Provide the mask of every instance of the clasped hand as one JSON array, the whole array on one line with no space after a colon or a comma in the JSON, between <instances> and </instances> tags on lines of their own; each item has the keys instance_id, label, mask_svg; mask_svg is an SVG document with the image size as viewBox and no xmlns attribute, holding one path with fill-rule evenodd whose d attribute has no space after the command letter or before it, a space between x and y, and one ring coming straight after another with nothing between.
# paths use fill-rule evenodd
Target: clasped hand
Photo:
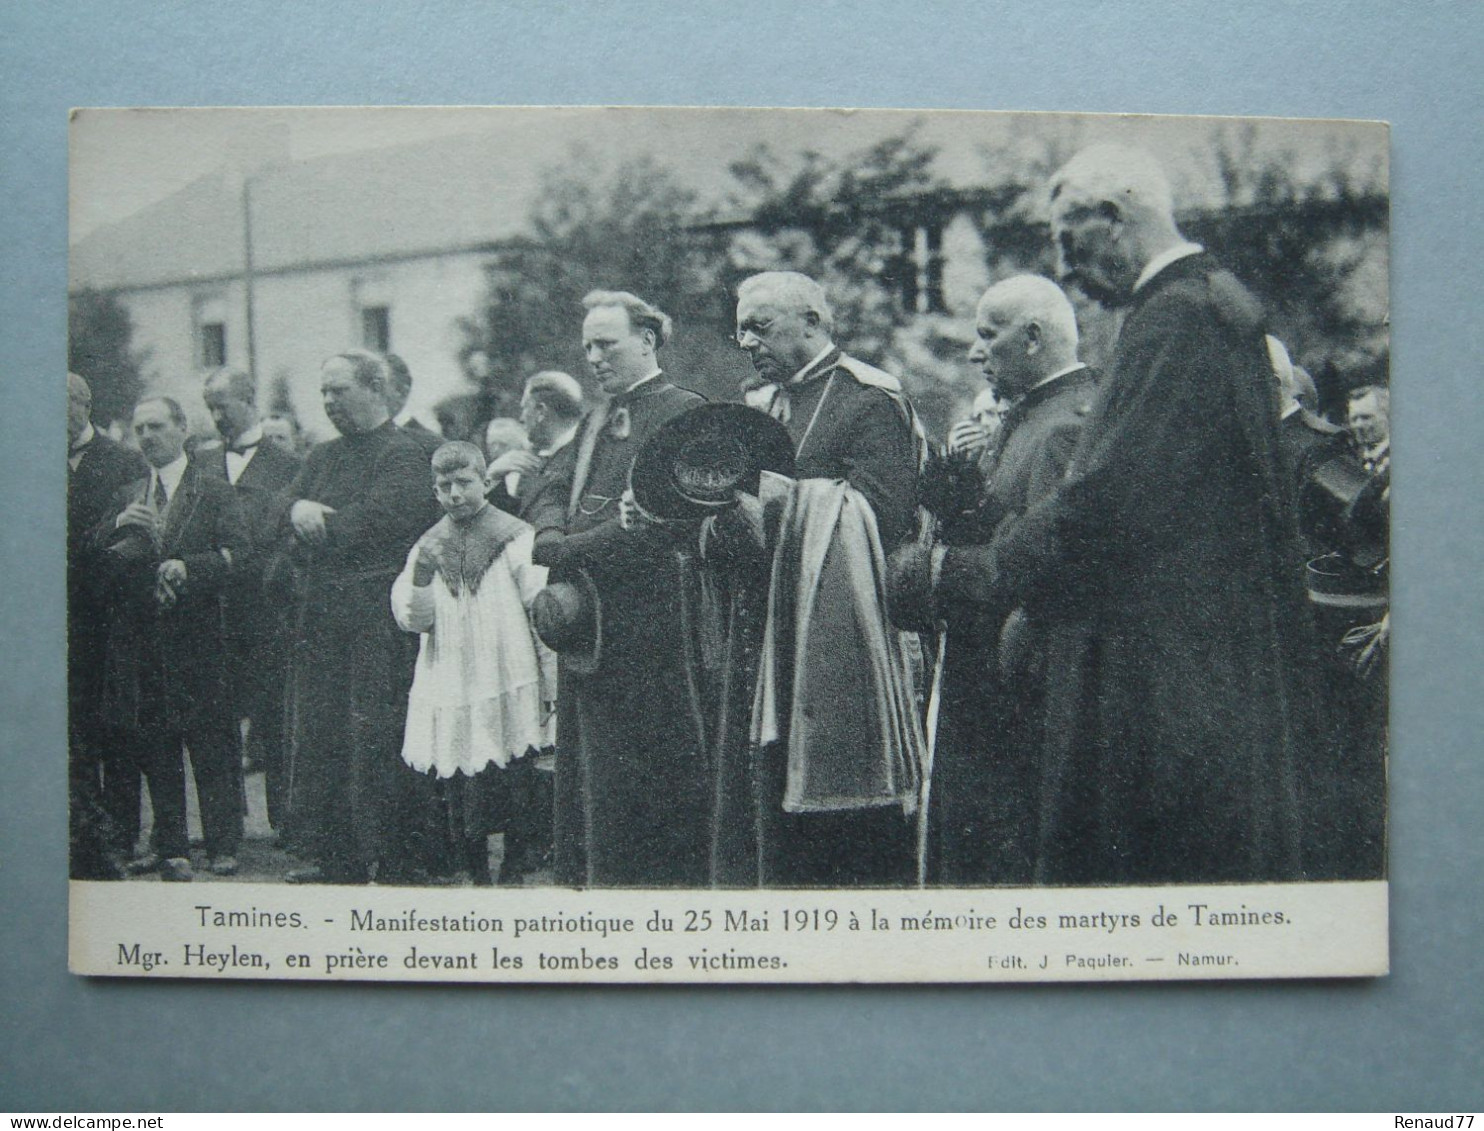
<instances>
[{"instance_id":1,"label":"clasped hand","mask_svg":"<svg viewBox=\"0 0 1484 1131\"><path fill-rule=\"evenodd\" d=\"M170 608L177 602L188 578L187 565L181 559L170 559L157 566L156 583L156 599L162 608Z\"/></svg>"},{"instance_id":2,"label":"clasped hand","mask_svg":"<svg viewBox=\"0 0 1484 1131\"><path fill-rule=\"evenodd\" d=\"M290 521L296 537L302 542L315 546L321 546L326 542L328 534L325 522L326 516L335 513L335 509L318 502L300 499L294 503L290 512Z\"/></svg>"}]
</instances>

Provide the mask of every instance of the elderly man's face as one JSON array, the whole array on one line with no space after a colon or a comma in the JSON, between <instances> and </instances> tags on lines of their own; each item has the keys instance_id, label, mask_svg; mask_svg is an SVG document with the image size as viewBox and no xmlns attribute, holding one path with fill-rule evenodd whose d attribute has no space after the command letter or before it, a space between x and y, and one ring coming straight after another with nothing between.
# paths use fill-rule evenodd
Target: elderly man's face
<instances>
[{"instance_id":1,"label":"elderly man's face","mask_svg":"<svg viewBox=\"0 0 1484 1131\"><path fill-rule=\"evenodd\" d=\"M218 433L229 443L250 429L256 417L256 409L252 404L234 396L226 382L210 382L206 387L203 398Z\"/></svg>"},{"instance_id":2,"label":"elderly man's face","mask_svg":"<svg viewBox=\"0 0 1484 1131\"><path fill-rule=\"evenodd\" d=\"M1380 443L1389 438L1389 418L1374 394L1368 394L1349 403L1347 418L1348 427L1357 442L1368 446Z\"/></svg>"},{"instance_id":3,"label":"elderly man's face","mask_svg":"<svg viewBox=\"0 0 1484 1131\"><path fill-rule=\"evenodd\" d=\"M379 394L357 381L355 368L349 360L337 357L327 360L322 369L321 389L325 412L334 426L343 436L368 431L376 427L386 415L386 406Z\"/></svg>"},{"instance_id":4,"label":"elderly man's face","mask_svg":"<svg viewBox=\"0 0 1484 1131\"><path fill-rule=\"evenodd\" d=\"M765 291L753 291L740 298L737 311L737 341L748 354L756 372L767 381L778 382L786 380L808 363L820 350L812 334L808 313L780 303Z\"/></svg>"},{"instance_id":5,"label":"elderly man's face","mask_svg":"<svg viewBox=\"0 0 1484 1131\"><path fill-rule=\"evenodd\" d=\"M1119 245L1120 222L1094 203L1063 196L1053 203L1051 213L1051 229L1058 256L1058 275L1062 283L1076 286L1089 297L1106 306L1115 306L1124 302L1132 291L1132 284L1137 275L1126 262Z\"/></svg>"},{"instance_id":6,"label":"elderly man's face","mask_svg":"<svg viewBox=\"0 0 1484 1131\"><path fill-rule=\"evenodd\" d=\"M159 401L149 401L138 406L133 414L132 427L141 452L149 463L156 468L164 467L175 461L182 454L187 433L172 417L167 406Z\"/></svg>"},{"instance_id":7,"label":"elderly man's face","mask_svg":"<svg viewBox=\"0 0 1484 1131\"><path fill-rule=\"evenodd\" d=\"M976 341L969 354L969 361L978 367L986 380L1000 396L1012 399L1019 397L1033 385L1039 376L1034 370L1028 352L1029 341L1024 318L1011 311L981 302L976 315Z\"/></svg>"},{"instance_id":8,"label":"elderly man's face","mask_svg":"<svg viewBox=\"0 0 1484 1131\"><path fill-rule=\"evenodd\" d=\"M527 392L521 398L518 418L532 445L538 448L545 448L552 438L549 427L550 413L541 401Z\"/></svg>"},{"instance_id":9,"label":"elderly man's face","mask_svg":"<svg viewBox=\"0 0 1484 1131\"><path fill-rule=\"evenodd\" d=\"M653 333L649 331L636 331L630 323L628 312L622 307L609 306L592 308L585 318L582 331L584 352L594 375L605 392L612 394L621 392L650 375L655 369Z\"/></svg>"}]
</instances>

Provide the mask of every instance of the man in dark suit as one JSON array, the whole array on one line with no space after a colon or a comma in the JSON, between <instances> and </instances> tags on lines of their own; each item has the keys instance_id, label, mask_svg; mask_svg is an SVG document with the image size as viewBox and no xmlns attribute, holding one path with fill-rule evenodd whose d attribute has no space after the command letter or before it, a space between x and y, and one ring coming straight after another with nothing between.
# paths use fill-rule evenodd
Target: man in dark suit
<instances>
[{"instance_id":1,"label":"man in dark suit","mask_svg":"<svg viewBox=\"0 0 1484 1131\"><path fill-rule=\"evenodd\" d=\"M576 379L561 371L541 371L527 380L521 401L519 423L530 446L509 449L490 457L489 475L497 484L489 499L521 518L528 518L551 477L547 471L571 459L574 453L572 446L583 416L584 400L582 389ZM491 447L491 438L487 430L486 441L487 452Z\"/></svg>"},{"instance_id":2,"label":"man in dark suit","mask_svg":"<svg viewBox=\"0 0 1484 1131\"><path fill-rule=\"evenodd\" d=\"M231 683L237 694L236 714L249 720L248 747L252 762L264 771L269 823L280 829L285 815L286 785L283 726L287 656L286 619L293 596L281 582L265 590L265 571L278 542L277 533L287 490L303 462L283 447L265 440L252 378L241 370L221 369L207 377L203 397L222 441L200 447L192 458L204 472L229 483L237 496L250 541L235 566L224 604Z\"/></svg>"},{"instance_id":3,"label":"man in dark suit","mask_svg":"<svg viewBox=\"0 0 1484 1131\"><path fill-rule=\"evenodd\" d=\"M102 801L103 748L99 714L106 636L106 603L88 541L89 532L104 518L116 491L147 473L143 457L99 432L90 421L92 398L88 383L78 375L68 373L68 525L67 548L69 736L69 803L71 875L79 879L116 878L116 858L134 847L117 842L122 831L110 826Z\"/></svg>"},{"instance_id":4,"label":"man in dark suit","mask_svg":"<svg viewBox=\"0 0 1484 1131\"><path fill-rule=\"evenodd\" d=\"M134 411L133 430L151 470L146 477L121 489L93 534L108 579L109 617L103 715L116 734L122 757L108 763L104 791L121 826L137 820L139 774L147 780L154 817L152 851L130 864L133 872L159 871L164 880L192 879L186 821L182 743L190 750L207 852L213 873L233 875L243 828L243 793L240 756L227 671L221 600L235 563L248 541L237 501L229 484L202 473L184 454L187 420L178 403L166 397L142 401Z\"/></svg>"},{"instance_id":5,"label":"man in dark suit","mask_svg":"<svg viewBox=\"0 0 1484 1131\"><path fill-rule=\"evenodd\" d=\"M982 597L1022 603L1047 629L1046 727L1038 882L1065 884L1282 881L1303 876L1298 772L1312 743L1302 587L1295 573L1297 528L1278 450L1278 396L1265 349L1262 308L1234 277L1179 233L1164 171L1143 151L1103 144L1078 153L1050 182L1051 223L1063 277L1103 304L1127 308L1109 370L1102 380L1065 481L1029 509L977 575Z\"/></svg>"},{"instance_id":6,"label":"man in dark suit","mask_svg":"<svg viewBox=\"0 0 1484 1131\"><path fill-rule=\"evenodd\" d=\"M930 880L950 885L1030 884L1034 873L1042 767L1040 752L1046 657L1040 627L1021 606L979 599L979 588L998 542L1006 539L1025 510L1055 490L1063 479L1086 418L1096 384L1094 372L1077 359L1078 333L1073 306L1055 282L1035 276L1016 276L996 284L981 298L976 315L976 343L969 355L1008 407L985 460L973 448L947 458L965 471L985 464L993 470L969 507L953 508L932 497L928 486L943 466L936 461L925 480L924 501L939 517L940 543L930 552L916 545L900 550L893 563L900 578L908 561L916 558L915 605L926 597L932 621L946 624L947 638L930 801Z\"/></svg>"},{"instance_id":7,"label":"man in dark suit","mask_svg":"<svg viewBox=\"0 0 1484 1131\"><path fill-rule=\"evenodd\" d=\"M518 515L520 506L515 488L519 485L521 469L535 469L540 463L530 450L530 441L520 421L511 417L494 417L485 425L483 446L487 462L487 501L509 514Z\"/></svg>"}]
</instances>

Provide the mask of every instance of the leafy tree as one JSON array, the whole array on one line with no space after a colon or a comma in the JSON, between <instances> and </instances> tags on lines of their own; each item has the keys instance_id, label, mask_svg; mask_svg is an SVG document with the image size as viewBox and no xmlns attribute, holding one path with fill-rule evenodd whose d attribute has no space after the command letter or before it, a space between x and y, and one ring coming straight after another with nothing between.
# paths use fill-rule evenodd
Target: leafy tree
<instances>
[{"instance_id":1,"label":"leafy tree","mask_svg":"<svg viewBox=\"0 0 1484 1131\"><path fill-rule=\"evenodd\" d=\"M648 156L606 169L589 151L576 149L567 163L546 173L529 221L530 236L500 249L488 266L484 305L474 316L460 320L465 366L482 390L483 417L514 414L525 378L541 369L564 369L585 382L588 374L580 343L581 298L594 288L632 290L671 314L677 325L677 338L665 358L666 368L684 374L706 350L697 340L696 327L711 324L713 340L720 305L715 283L716 238L695 226L701 217L694 196Z\"/></svg>"},{"instance_id":2,"label":"leafy tree","mask_svg":"<svg viewBox=\"0 0 1484 1131\"><path fill-rule=\"evenodd\" d=\"M92 392L93 420L104 427L130 415L143 390L141 366L146 357L130 349L133 328L128 309L113 294L88 289L69 296L68 311L68 368L88 382Z\"/></svg>"}]
</instances>

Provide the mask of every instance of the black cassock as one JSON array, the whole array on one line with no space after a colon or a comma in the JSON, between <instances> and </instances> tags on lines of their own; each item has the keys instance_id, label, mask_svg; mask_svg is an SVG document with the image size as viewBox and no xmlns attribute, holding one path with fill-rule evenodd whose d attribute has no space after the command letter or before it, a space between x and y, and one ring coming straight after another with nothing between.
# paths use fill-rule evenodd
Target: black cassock
<instances>
[{"instance_id":1,"label":"black cassock","mask_svg":"<svg viewBox=\"0 0 1484 1131\"><path fill-rule=\"evenodd\" d=\"M578 672L565 657L559 667L554 848L557 882L577 886L703 886L706 880L707 824L705 736L683 622L681 592L691 568L670 533L646 525L623 531L616 516L635 454L663 423L703 399L660 376L590 413L576 439L552 463L528 518L538 533L534 561L551 567L554 582L581 568L593 578L602 603L602 651L595 671Z\"/></svg>"},{"instance_id":2,"label":"black cassock","mask_svg":"<svg viewBox=\"0 0 1484 1131\"><path fill-rule=\"evenodd\" d=\"M1065 884L1273 881L1302 877L1300 773L1313 744L1314 703L1306 667L1307 610L1293 564L1300 558L1290 498L1279 460L1277 391L1266 356L1260 307L1235 279L1205 255L1192 255L1165 267L1136 292L1065 485L1025 515L977 583L1019 597L1046 630L1046 712L1039 882Z\"/></svg>"},{"instance_id":3,"label":"black cassock","mask_svg":"<svg viewBox=\"0 0 1484 1131\"><path fill-rule=\"evenodd\" d=\"M327 542L321 547L293 546L298 581L286 702L288 832L293 843L324 870L326 880L363 881L373 863L404 863L398 828L409 772L399 756L417 641L398 629L392 615L388 593L413 543L440 515L431 487L431 470L422 446L390 422L368 432L343 436L315 447L287 497L317 501L337 510L326 518Z\"/></svg>"}]
</instances>

